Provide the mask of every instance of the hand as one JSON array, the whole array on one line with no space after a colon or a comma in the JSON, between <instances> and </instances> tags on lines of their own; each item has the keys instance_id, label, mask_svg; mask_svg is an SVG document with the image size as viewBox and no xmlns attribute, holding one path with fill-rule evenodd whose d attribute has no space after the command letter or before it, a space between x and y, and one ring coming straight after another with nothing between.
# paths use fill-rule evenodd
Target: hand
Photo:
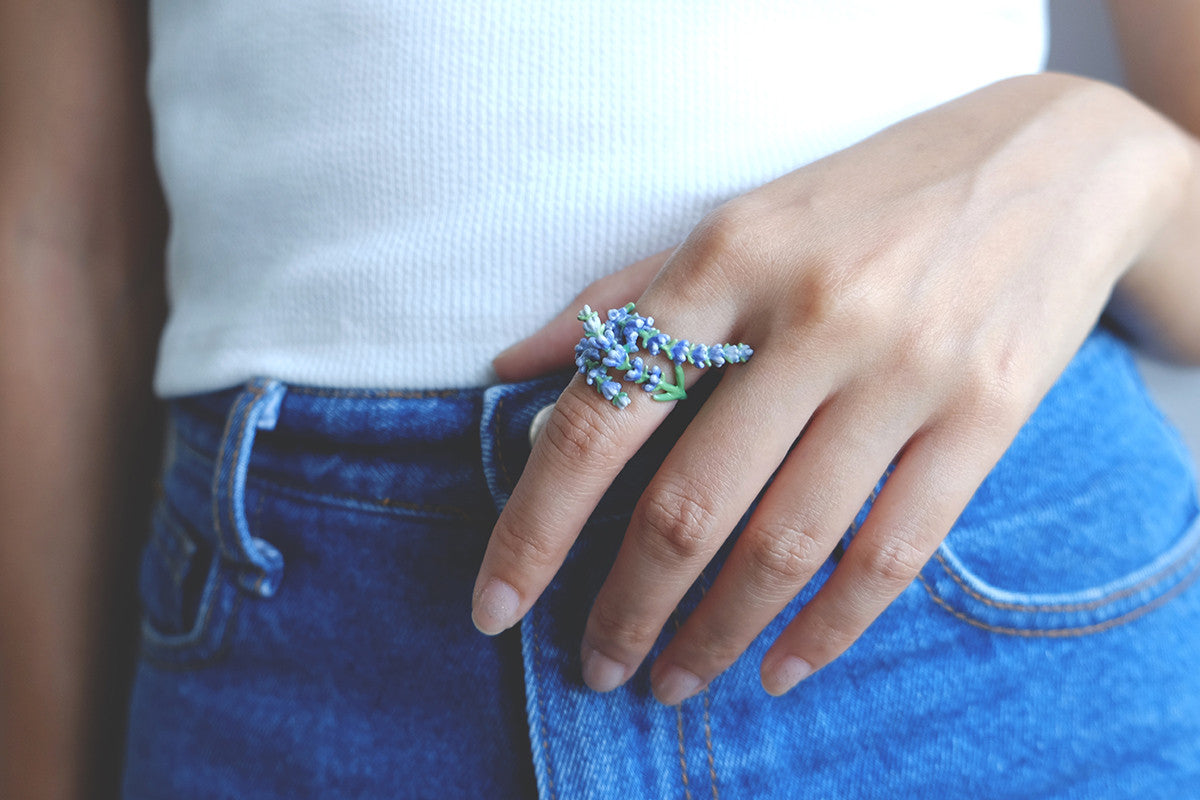
<instances>
[{"instance_id":1,"label":"hand","mask_svg":"<svg viewBox=\"0 0 1200 800\"><path fill-rule=\"evenodd\" d=\"M1179 201L1183 160L1175 129L1117 89L1067 76L1043 75L1004 81L927 112L723 205L705 218L676 251L648 259L595 283L541 333L497 358L496 371L507 381L571 362L580 331L575 315L584 302L605 310L636 297L637 309L673 336L709 343L745 341L757 350L750 361L727 370L638 501L615 564L595 601L582 643L583 676L592 689L610 691L632 676L676 605L778 467L779 471L705 597L658 659L650 674L657 699L673 705L696 693L727 668L818 570L890 463L895 470L831 577L771 646L760 668L765 689L778 695L841 655L916 575L1096 321L1114 285ZM605 488L671 409L631 387L629 408L616 410L578 375L556 404L490 540L475 590L473 619L485 634L514 625L546 587Z\"/></svg>"}]
</instances>

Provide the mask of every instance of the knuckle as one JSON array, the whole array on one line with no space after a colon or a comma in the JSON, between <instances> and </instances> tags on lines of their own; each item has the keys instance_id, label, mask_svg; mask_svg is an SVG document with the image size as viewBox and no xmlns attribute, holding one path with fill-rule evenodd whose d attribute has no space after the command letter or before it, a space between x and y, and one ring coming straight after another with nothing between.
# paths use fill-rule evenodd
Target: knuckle
<instances>
[{"instance_id":1,"label":"knuckle","mask_svg":"<svg viewBox=\"0 0 1200 800\"><path fill-rule=\"evenodd\" d=\"M696 665L698 674L721 672L738 659L742 654L749 643L733 632L707 629L694 633L685 644L688 660Z\"/></svg>"},{"instance_id":2,"label":"knuckle","mask_svg":"<svg viewBox=\"0 0 1200 800\"><path fill-rule=\"evenodd\" d=\"M923 323L907 329L898 336L892 359L897 378L906 384L924 390L930 386L941 385L961 370L962 360L961 355L948 337L939 334L936 325Z\"/></svg>"},{"instance_id":3,"label":"knuckle","mask_svg":"<svg viewBox=\"0 0 1200 800\"><path fill-rule=\"evenodd\" d=\"M836 255L810 259L798 281L792 305L792 326L829 343L853 342L863 347L877 348L895 330L896 300L875 282L860 279L865 265L839 259Z\"/></svg>"},{"instance_id":4,"label":"knuckle","mask_svg":"<svg viewBox=\"0 0 1200 800\"><path fill-rule=\"evenodd\" d=\"M859 634L849 617L843 614L838 614L832 617L821 611L815 610L803 616L804 638L813 644L815 651L820 653L823 660L831 660L839 655L852 644Z\"/></svg>"},{"instance_id":5,"label":"knuckle","mask_svg":"<svg viewBox=\"0 0 1200 800\"><path fill-rule=\"evenodd\" d=\"M555 410L547 420L539 439L544 439L557 455L570 463L604 457L609 450L608 443L610 438L604 419L595 407L584 399L567 392L556 404Z\"/></svg>"},{"instance_id":6,"label":"knuckle","mask_svg":"<svg viewBox=\"0 0 1200 800\"><path fill-rule=\"evenodd\" d=\"M739 198L725 203L704 216L693 232L694 241L703 251L718 255L738 251L744 244L754 223L756 216L751 203Z\"/></svg>"},{"instance_id":7,"label":"knuckle","mask_svg":"<svg viewBox=\"0 0 1200 800\"><path fill-rule=\"evenodd\" d=\"M690 561L707 554L709 535L713 528L716 515L709 502L700 492L670 483L664 483L647 493L639 507L636 529L643 531L646 544L664 564Z\"/></svg>"},{"instance_id":8,"label":"knuckle","mask_svg":"<svg viewBox=\"0 0 1200 800\"><path fill-rule=\"evenodd\" d=\"M979 417L1001 420L1007 420L1018 414L1024 416L1025 402L1017 388L1017 382L1011 370L1006 366L994 367L989 365L984 367L976 366L968 371L968 390L973 412Z\"/></svg>"},{"instance_id":9,"label":"knuckle","mask_svg":"<svg viewBox=\"0 0 1200 800\"><path fill-rule=\"evenodd\" d=\"M950 398L950 415L965 432L986 435L1012 435L1036 406L1037 398L1024 392L1014 374L1007 369L995 369L988 359L967 359L960 369L960 390Z\"/></svg>"},{"instance_id":10,"label":"knuckle","mask_svg":"<svg viewBox=\"0 0 1200 800\"><path fill-rule=\"evenodd\" d=\"M715 283L734 281L754 263L765 258L769 239L764 232L765 213L758 202L750 198L741 197L727 202L705 215L684 242L688 277L684 287L693 286L697 295L710 291Z\"/></svg>"},{"instance_id":11,"label":"knuckle","mask_svg":"<svg viewBox=\"0 0 1200 800\"><path fill-rule=\"evenodd\" d=\"M607 603L597 602L592 610L587 638L604 652L627 657L638 656L651 648L662 627L645 618L632 617Z\"/></svg>"},{"instance_id":12,"label":"knuckle","mask_svg":"<svg viewBox=\"0 0 1200 800\"><path fill-rule=\"evenodd\" d=\"M519 519L514 519L511 524L499 529L493 539L494 544L499 547L502 558L509 563L536 570L556 567L561 559L561 555L551 541L532 532L536 528L531 525L522 524Z\"/></svg>"},{"instance_id":13,"label":"knuckle","mask_svg":"<svg viewBox=\"0 0 1200 800\"><path fill-rule=\"evenodd\" d=\"M743 536L748 561L763 589L773 595L784 593L789 597L812 575L814 564L819 563L822 557L820 542L810 526L793 524L783 520L772 520Z\"/></svg>"},{"instance_id":14,"label":"knuckle","mask_svg":"<svg viewBox=\"0 0 1200 800\"><path fill-rule=\"evenodd\" d=\"M889 598L904 590L914 579L923 567L927 559L920 549L914 546L902 537L892 536L886 538L879 546L868 549L864 557L863 566L868 584L879 588L880 594Z\"/></svg>"}]
</instances>

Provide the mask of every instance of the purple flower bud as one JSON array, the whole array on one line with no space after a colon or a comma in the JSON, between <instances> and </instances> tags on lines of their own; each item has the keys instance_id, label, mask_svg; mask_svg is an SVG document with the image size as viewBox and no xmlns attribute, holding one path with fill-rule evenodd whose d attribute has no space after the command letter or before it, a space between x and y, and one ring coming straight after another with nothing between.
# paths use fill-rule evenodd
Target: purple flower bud
<instances>
[{"instance_id":1,"label":"purple flower bud","mask_svg":"<svg viewBox=\"0 0 1200 800\"><path fill-rule=\"evenodd\" d=\"M669 341L669 337L665 333L658 332L647 338L645 344L647 352L651 355L656 355L660 352L661 348L665 347Z\"/></svg>"},{"instance_id":2,"label":"purple flower bud","mask_svg":"<svg viewBox=\"0 0 1200 800\"><path fill-rule=\"evenodd\" d=\"M613 347L606 355L602 362L605 366L619 368L627 361L628 357L627 351L620 347Z\"/></svg>"},{"instance_id":3,"label":"purple flower bud","mask_svg":"<svg viewBox=\"0 0 1200 800\"><path fill-rule=\"evenodd\" d=\"M614 325L618 326L624 323L629 315L629 311L625 307L617 309L610 309L607 315L608 321Z\"/></svg>"},{"instance_id":4,"label":"purple flower bud","mask_svg":"<svg viewBox=\"0 0 1200 800\"><path fill-rule=\"evenodd\" d=\"M690 359L695 366L702 369L710 365L709 360L709 348L703 344L697 344L692 349Z\"/></svg>"},{"instance_id":5,"label":"purple flower bud","mask_svg":"<svg viewBox=\"0 0 1200 800\"><path fill-rule=\"evenodd\" d=\"M605 399L611 401L620 391L620 382L609 380L601 384L600 390Z\"/></svg>"},{"instance_id":6,"label":"purple flower bud","mask_svg":"<svg viewBox=\"0 0 1200 800\"><path fill-rule=\"evenodd\" d=\"M720 367L725 364L726 358L723 346L718 344L708 349L708 357L710 364L714 367Z\"/></svg>"},{"instance_id":7,"label":"purple flower bud","mask_svg":"<svg viewBox=\"0 0 1200 800\"><path fill-rule=\"evenodd\" d=\"M616 395L612 402L620 409L623 409L630 404L630 399L627 393L622 391Z\"/></svg>"},{"instance_id":8,"label":"purple flower bud","mask_svg":"<svg viewBox=\"0 0 1200 800\"><path fill-rule=\"evenodd\" d=\"M640 356L633 359L632 368L626 374L626 380L636 382L642 379L645 374L645 367L643 359Z\"/></svg>"},{"instance_id":9,"label":"purple flower bud","mask_svg":"<svg viewBox=\"0 0 1200 800\"><path fill-rule=\"evenodd\" d=\"M660 367L656 365L652 365L648 371L646 382L642 385L646 392L652 392L657 388L662 378L662 372Z\"/></svg>"},{"instance_id":10,"label":"purple flower bud","mask_svg":"<svg viewBox=\"0 0 1200 800\"><path fill-rule=\"evenodd\" d=\"M682 364L687 361L690 354L690 343L686 340L679 340L671 347L670 358L677 364Z\"/></svg>"}]
</instances>

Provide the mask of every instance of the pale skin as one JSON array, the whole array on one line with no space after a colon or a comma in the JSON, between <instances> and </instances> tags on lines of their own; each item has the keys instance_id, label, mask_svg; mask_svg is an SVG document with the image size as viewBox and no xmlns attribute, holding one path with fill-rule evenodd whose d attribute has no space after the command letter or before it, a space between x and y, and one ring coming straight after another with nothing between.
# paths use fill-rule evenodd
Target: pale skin
<instances>
[{"instance_id":1,"label":"pale skin","mask_svg":"<svg viewBox=\"0 0 1200 800\"><path fill-rule=\"evenodd\" d=\"M778 696L840 657L914 578L1106 308L1149 349L1188 363L1200 363L1200 224L1200 90L1185 60L1162 55L1194 52L1200 39L1200 9L1188 3L1117 3L1114 7L1134 86L1154 87L1161 112L1121 89L1073 76L1046 74L1003 81L897 124L874 137L730 201L705 218L677 249L651 257L593 283L544 330L495 359L499 378L516 381L572 362L579 306L614 307L631 299L664 330L696 342L748 342L757 350L751 362L725 369L720 382L639 498L614 565L593 604L580 649L583 680L598 692L620 687L639 668L673 610L776 469L778 473L706 594L651 667L653 694L667 705L692 697L728 668L817 572L889 463L895 471L828 581L786 626L761 661L764 690ZM577 375L559 399L491 536L474 593L474 621L483 633L495 634L520 620L547 586L604 490L670 410L634 390L630 407L618 412Z\"/></svg>"}]
</instances>

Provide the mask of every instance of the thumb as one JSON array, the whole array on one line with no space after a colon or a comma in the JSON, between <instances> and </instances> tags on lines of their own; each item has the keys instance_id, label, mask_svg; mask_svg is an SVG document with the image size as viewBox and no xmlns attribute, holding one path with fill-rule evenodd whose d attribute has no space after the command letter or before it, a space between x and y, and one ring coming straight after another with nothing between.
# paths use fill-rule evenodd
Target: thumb
<instances>
[{"instance_id":1,"label":"thumb","mask_svg":"<svg viewBox=\"0 0 1200 800\"><path fill-rule=\"evenodd\" d=\"M574 347L581 337L581 329L578 317L579 310L585 303L599 309L622 306L640 296L674 251L670 249L658 253L593 282L573 300L571 304L538 331L508 348L494 358L493 367L499 379L504 382L522 381L575 363Z\"/></svg>"}]
</instances>

